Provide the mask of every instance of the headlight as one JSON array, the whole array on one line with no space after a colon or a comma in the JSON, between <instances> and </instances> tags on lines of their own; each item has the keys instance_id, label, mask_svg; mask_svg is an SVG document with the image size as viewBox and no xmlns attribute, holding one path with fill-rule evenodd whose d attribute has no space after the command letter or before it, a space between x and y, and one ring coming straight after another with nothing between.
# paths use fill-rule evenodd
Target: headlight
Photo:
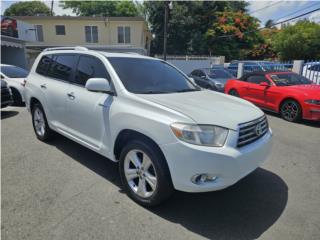
<instances>
[{"instance_id":1,"label":"headlight","mask_svg":"<svg viewBox=\"0 0 320 240\"><path fill-rule=\"evenodd\" d=\"M320 100L310 99L311 100L307 100L304 102L317 105L320 105Z\"/></svg>"},{"instance_id":2,"label":"headlight","mask_svg":"<svg viewBox=\"0 0 320 240\"><path fill-rule=\"evenodd\" d=\"M228 129L222 127L211 125L198 125L178 123L173 123L170 127L177 138L181 140L192 144L217 147L222 147L225 143L228 133Z\"/></svg>"}]
</instances>

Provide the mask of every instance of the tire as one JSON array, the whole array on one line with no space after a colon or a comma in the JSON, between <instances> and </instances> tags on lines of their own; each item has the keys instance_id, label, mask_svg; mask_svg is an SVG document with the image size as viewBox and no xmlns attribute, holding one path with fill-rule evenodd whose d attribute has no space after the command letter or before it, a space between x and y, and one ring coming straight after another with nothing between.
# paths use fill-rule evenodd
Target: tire
<instances>
[{"instance_id":1,"label":"tire","mask_svg":"<svg viewBox=\"0 0 320 240\"><path fill-rule=\"evenodd\" d=\"M300 105L297 101L289 99L290 100L285 100L281 105L280 110L280 114L283 119L290 122L298 122L301 120L302 110Z\"/></svg>"},{"instance_id":2,"label":"tire","mask_svg":"<svg viewBox=\"0 0 320 240\"><path fill-rule=\"evenodd\" d=\"M230 95L237 97L241 97L240 96L237 90L233 89L232 88L229 92L229 96Z\"/></svg>"},{"instance_id":3,"label":"tire","mask_svg":"<svg viewBox=\"0 0 320 240\"><path fill-rule=\"evenodd\" d=\"M45 113L41 104L40 103L36 103L33 107L31 113L32 111L32 122L35 133L38 139L45 142L51 140L53 136L53 132L49 127Z\"/></svg>"},{"instance_id":4,"label":"tire","mask_svg":"<svg viewBox=\"0 0 320 240\"><path fill-rule=\"evenodd\" d=\"M150 207L158 205L170 197L174 191L168 167L165 159L160 149L155 144L150 141L144 140L133 140L125 145L120 154L119 169L121 179L123 187L129 197L139 204L146 207Z\"/></svg>"},{"instance_id":5,"label":"tire","mask_svg":"<svg viewBox=\"0 0 320 240\"><path fill-rule=\"evenodd\" d=\"M16 88L11 88L12 93L14 102L14 105L19 106L21 106L23 104L21 95L18 90L14 89Z\"/></svg>"}]
</instances>

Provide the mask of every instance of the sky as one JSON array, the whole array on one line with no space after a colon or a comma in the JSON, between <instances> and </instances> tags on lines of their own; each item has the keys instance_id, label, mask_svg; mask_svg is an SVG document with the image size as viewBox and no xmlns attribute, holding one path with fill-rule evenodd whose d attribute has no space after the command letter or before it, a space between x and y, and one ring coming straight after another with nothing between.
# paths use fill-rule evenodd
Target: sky
<instances>
[{"instance_id":1,"label":"sky","mask_svg":"<svg viewBox=\"0 0 320 240\"><path fill-rule=\"evenodd\" d=\"M252 15L256 17L261 21L262 27L267 20L272 19L276 22L292 17L296 16L320 7L320 0L312 1L308 0L300 1L295 0L287 1L282 1L280 0L276 1L272 1L257 0L253 1L249 1L248 12ZM59 5L59 1L55 0L53 10L56 15L76 15L69 9L63 9ZM17 1L5 0L1 0L1 14L3 14L4 10ZM306 16L310 19L319 23L320 23L320 11L318 11ZM43 1L46 5L51 6L51 1Z\"/></svg>"}]
</instances>

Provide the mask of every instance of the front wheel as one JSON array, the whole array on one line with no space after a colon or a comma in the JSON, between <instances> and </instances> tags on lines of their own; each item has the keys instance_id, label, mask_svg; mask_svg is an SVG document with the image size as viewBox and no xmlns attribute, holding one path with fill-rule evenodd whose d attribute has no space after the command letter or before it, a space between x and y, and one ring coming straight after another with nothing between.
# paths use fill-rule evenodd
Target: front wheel
<instances>
[{"instance_id":1,"label":"front wheel","mask_svg":"<svg viewBox=\"0 0 320 240\"><path fill-rule=\"evenodd\" d=\"M135 140L128 143L121 152L120 157L119 169L123 187L129 197L141 205L149 207L154 206L159 204L171 196L173 192L173 188L169 171L166 161L158 148L148 141L139 140Z\"/></svg>"},{"instance_id":2,"label":"front wheel","mask_svg":"<svg viewBox=\"0 0 320 240\"><path fill-rule=\"evenodd\" d=\"M36 135L39 140L43 141L47 141L51 139L53 134L53 132L49 127L46 117L45 113L41 104L39 103L37 103L33 106L32 111L32 121L34 130Z\"/></svg>"},{"instance_id":3,"label":"front wheel","mask_svg":"<svg viewBox=\"0 0 320 240\"><path fill-rule=\"evenodd\" d=\"M301 118L301 108L299 104L299 103L294 100L285 100L287 101L283 102L280 108L280 113L282 118L287 121L292 122L298 122Z\"/></svg>"}]
</instances>

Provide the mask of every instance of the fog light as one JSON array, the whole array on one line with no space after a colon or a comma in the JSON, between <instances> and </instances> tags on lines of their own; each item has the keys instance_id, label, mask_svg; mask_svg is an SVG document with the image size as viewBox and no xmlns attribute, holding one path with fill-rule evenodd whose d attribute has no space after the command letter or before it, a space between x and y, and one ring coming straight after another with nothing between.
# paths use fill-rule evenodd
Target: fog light
<instances>
[{"instance_id":1,"label":"fog light","mask_svg":"<svg viewBox=\"0 0 320 240\"><path fill-rule=\"evenodd\" d=\"M204 173L202 174L197 174L193 176L192 176L191 180L194 184L198 184L198 185L208 182L214 182L219 177L215 176L211 175L213 174Z\"/></svg>"}]
</instances>

